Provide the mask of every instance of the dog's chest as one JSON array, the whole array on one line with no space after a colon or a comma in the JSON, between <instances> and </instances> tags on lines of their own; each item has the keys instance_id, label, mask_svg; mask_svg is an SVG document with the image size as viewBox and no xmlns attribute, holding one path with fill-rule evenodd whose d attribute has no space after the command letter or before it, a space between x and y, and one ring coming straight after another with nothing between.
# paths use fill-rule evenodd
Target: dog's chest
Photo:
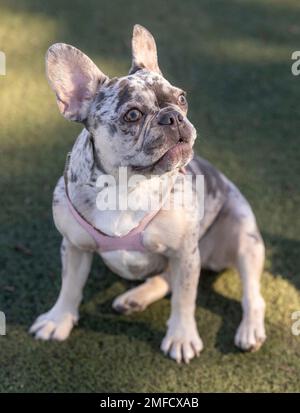
<instances>
[{"instance_id":1,"label":"dog's chest","mask_svg":"<svg viewBox=\"0 0 300 413\"><path fill-rule=\"evenodd\" d=\"M144 279L148 276L153 274L162 272L166 265L166 259L162 256L158 254L148 253L144 253L132 251L120 250L122 251L113 251L102 253L101 256L106 265L114 272L120 276L126 279L131 280L139 280Z\"/></svg>"}]
</instances>

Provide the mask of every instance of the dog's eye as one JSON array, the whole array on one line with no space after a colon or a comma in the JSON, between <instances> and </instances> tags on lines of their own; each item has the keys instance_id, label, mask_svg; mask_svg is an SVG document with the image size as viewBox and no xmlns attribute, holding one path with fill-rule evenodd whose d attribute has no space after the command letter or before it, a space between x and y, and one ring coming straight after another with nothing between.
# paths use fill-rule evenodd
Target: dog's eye
<instances>
[{"instance_id":1,"label":"dog's eye","mask_svg":"<svg viewBox=\"0 0 300 413\"><path fill-rule=\"evenodd\" d=\"M128 122L135 122L139 120L143 115L141 111L135 108L134 109L130 109L124 116L124 120Z\"/></svg>"},{"instance_id":2,"label":"dog's eye","mask_svg":"<svg viewBox=\"0 0 300 413\"><path fill-rule=\"evenodd\" d=\"M181 94L178 99L178 103L183 106L187 105L187 100L184 94Z\"/></svg>"}]
</instances>

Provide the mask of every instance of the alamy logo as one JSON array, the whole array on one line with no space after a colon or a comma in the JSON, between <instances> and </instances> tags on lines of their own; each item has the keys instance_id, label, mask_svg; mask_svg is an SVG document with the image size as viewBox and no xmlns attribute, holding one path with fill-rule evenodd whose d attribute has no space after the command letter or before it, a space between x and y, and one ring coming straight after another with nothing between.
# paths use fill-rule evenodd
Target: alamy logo
<instances>
[{"instance_id":1,"label":"alamy logo","mask_svg":"<svg viewBox=\"0 0 300 413\"><path fill-rule=\"evenodd\" d=\"M0 335L6 335L6 318L4 312L1 312L0 310Z\"/></svg>"},{"instance_id":2,"label":"alamy logo","mask_svg":"<svg viewBox=\"0 0 300 413\"><path fill-rule=\"evenodd\" d=\"M299 336L300 334L300 311L296 311L291 314L291 319L295 322L292 325L291 330L293 335L295 336Z\"/></svg>"},{"instance_id":3,"label":"alamy logo","mask_svg":"<svg viewBox=\"0 0 300 413\"><path fill-rule=\"evenodd\" d=\"M0 75L6 75L6 57L4 52L2 51L0 51Z\"/></svg>"},{"instance_id":4,"label":"alamy logo","mask_svg":"<svg viewBox=\"0 0 300 413\"><path fill-rule=\"evenodd\" d=\"M100 189L95 202L99 211L113 211L117 210L122 211L128 210L137 211L154 211L158 209L169 210L179 208L179 209L194 210L196 204L198 205L200 214L199 218L202 219L204 214L204 175L196 175L186 174L184 179L176 180L176 176L168 175L161 177L154 175L148 178L142 175L133 175L128 178L127 167L120 167L118 181L114 176L105 174L99 176L95 185ZM172 193L172 197L169 197L170 192Z\"/></svg>"},{"instance_id":5,"label":"alamy logo","mask_svg":"<svg viewBox=\"0 0 300 413\"><path fill-rule=\"evenodd\" d=\"M294 51L292 54L291 59L296 61L292 64L291 68L291 71L294 76L296 76L300 75L300 51Z\"/></svg>"}]
</instances>

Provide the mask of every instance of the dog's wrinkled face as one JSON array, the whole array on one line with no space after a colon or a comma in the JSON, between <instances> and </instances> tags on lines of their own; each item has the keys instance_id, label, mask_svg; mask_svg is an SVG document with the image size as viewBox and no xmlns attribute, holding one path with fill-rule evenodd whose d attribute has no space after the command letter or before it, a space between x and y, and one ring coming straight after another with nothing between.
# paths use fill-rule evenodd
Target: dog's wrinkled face
<instances>
[{"instance_id":1,"label":"dog's wrinkled face","mask_svg":"<svg viewBox=\"0 0 300 413\"><path fill-rule=\"evenodd\" d=\"M87 119L87 127L95 138L95 143L99 148L99 152L104 157L104 146L109 153L110 159L114 158L115 165L130 166L135 170L146 172L164 172L184 165L190 160L192 153L192 147L195 137L195 130L186 117L187 109L187 102L183 91L171 85L159 74L144 69L126 77L109 81L101 90L97 96ZM105 139L106 144L102 145Z\"/></svg>"},{"instance_id":2,"label":"dog's wrinkled face","mask_svg":"<svg viewBox=\"0 0 300 413\"><path fill-rule=\"evenodd\" d=\"M152 36L148 31L140 26L135 26L132 40L133 58L133 64L129 75L121 78L108 79L93 63L87 56L71 46L59 44L51 47L47 55L47 71L50 83L56 93L59 107L64 116L69 119L83 122L93 137L97 160L104 168L107 173L120 166L129 166L132 171L138 171L142 173L163 173L186 165L192 157L193 153L192 149L196 135L195 129L186 117L188 108L185 92L178 88L171 85L161 74L157 61L156 45Z\"/></svg>"}]
</instances>

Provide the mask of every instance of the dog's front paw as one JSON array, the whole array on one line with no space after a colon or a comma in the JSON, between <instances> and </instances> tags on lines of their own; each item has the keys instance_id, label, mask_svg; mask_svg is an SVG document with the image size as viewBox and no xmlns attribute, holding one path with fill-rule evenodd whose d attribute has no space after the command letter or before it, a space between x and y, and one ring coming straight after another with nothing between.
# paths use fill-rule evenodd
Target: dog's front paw
<instances>
[{"instance_id":1,"label":"dog's front paw","mask_svg":"<svg viewBox=\"0 0 300 413\"><path fill-rule=\"evenodd\" d=\"M161 346L161 350L165 353L165 355L169 354L170 357L175 360L179 363L183 362L188 363L193 358L199 355L203 348L203 344L201 339L198 333L195 321L191 320L186 322L176 322L176 320L170 320L168 330L166 335L162 342Z\"/></svg>"},{"instance_id":2,"label":"dog's front paw","mask_svg":"<svg viewBox=\"0 0 300 413\"><path fill-rule=\"evenodd\" d=\"M240 324L236 333L234 342L237 347L244 351L257 351L262 345L266 339L266 337L263 318L259 317L254 318L244 318Z\"/></svg>"},{"instance_id":3,"label":"dog's front paw","mask_svg":"<svg viewBox=\"0 0 300 413\"><path fill-rule=\"evenodd\" d=\"M50 339L61 341L67 339L74 325L78 321L78 317L70 312L57 312L52 309L48 312L39 316L30 328L29 332L34 335L36 339L47 340L52 340Z\"/></svg>"}]
</instances>

